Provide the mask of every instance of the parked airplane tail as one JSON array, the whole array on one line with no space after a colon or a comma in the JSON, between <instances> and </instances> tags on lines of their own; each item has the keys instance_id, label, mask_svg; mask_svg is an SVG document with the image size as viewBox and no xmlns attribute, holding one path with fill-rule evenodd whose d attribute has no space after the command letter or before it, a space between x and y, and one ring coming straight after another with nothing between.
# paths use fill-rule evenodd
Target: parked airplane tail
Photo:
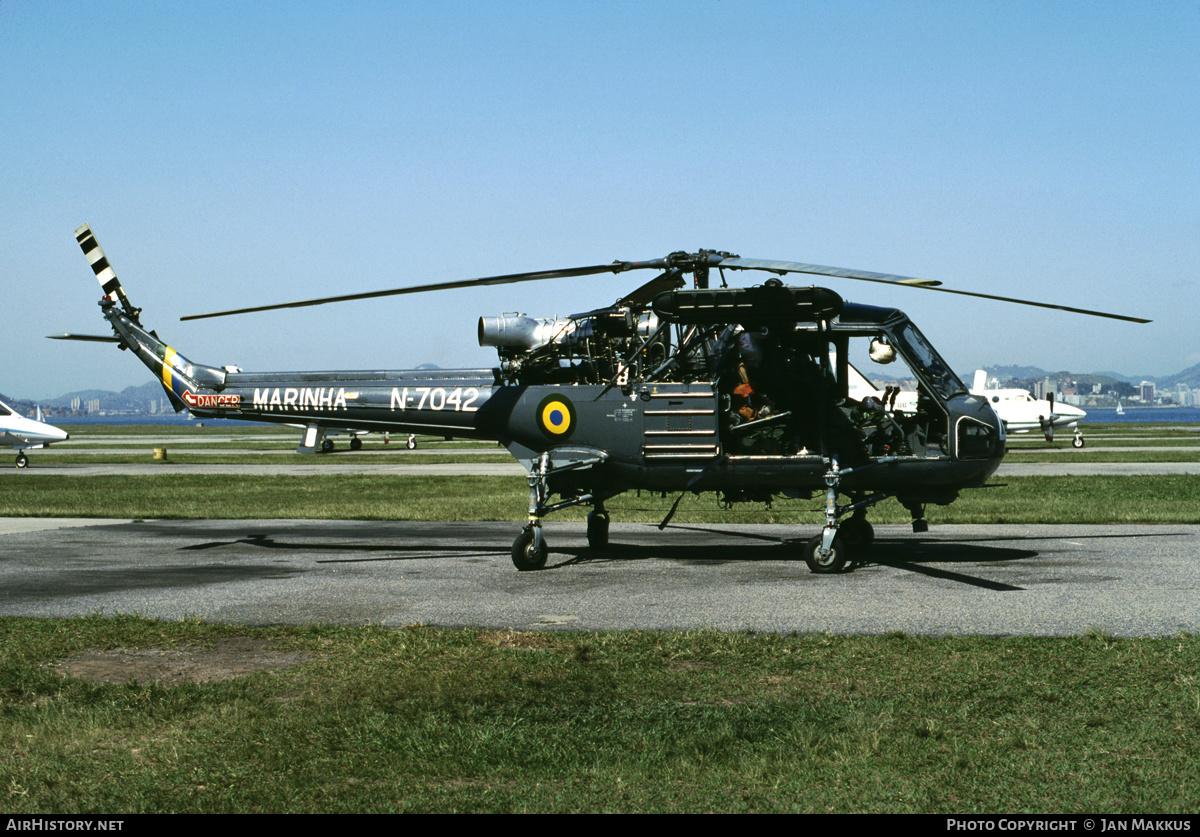
<instances>
[{"instance_id":1,"label":"parked airplane tail","mask_svg":"<svg viewBox=\"0 0 1200 837\"><path fill-rule=\"evenodd\" d=\"M101 286L104 296L100 302L103 315L114 329L115 338L105 338L82 335L60 335L59 339L92 340L117 340L121 349L131 349L161 382L176 412L199 405L198 390L218 391L225 386L225 370L192 362L159 339L155 332L144 330L140 322L141 310L132 305L89 226L85 224L75 231L75 235Z\"/></svg>"}]
</instances>

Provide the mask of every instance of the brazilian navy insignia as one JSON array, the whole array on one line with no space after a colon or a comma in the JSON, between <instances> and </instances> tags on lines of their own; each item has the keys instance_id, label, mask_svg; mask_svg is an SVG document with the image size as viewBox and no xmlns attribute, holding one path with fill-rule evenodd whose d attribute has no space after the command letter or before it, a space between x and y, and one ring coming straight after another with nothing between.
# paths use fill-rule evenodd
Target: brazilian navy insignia
<instances>
[{"instance_id":1,"label":"brazilian navy insignia","mask_svg":"<svg viewBox=\"0 0 1200 837\"><path fill-rule=\"evenodd\" d=\"M551 438L566 439L573 433L577 421L575 408L569 399L560 395L551 395L543 399L537 408L536 421L541 431Z\"/></svg>"}]
</instances>

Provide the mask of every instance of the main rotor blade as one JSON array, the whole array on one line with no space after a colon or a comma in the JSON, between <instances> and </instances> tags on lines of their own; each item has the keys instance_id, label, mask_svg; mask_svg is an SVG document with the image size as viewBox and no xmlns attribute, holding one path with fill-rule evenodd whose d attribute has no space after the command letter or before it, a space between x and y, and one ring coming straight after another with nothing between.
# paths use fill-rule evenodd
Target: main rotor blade
<instances>
[{"instance_id":1,"label":"main rotor blade","mask_svg":"<svg viewBox=\"0 0 1200 837\"><path fill-rule=\"evenodd\" d=\"M737 270L762 270L775 273L802 273L890 284L898 284L921 289L1006 302L1145 324L1152 321L1143 318L1009 297L939 287L942 283L937 281L857 270L790 262L735 258L729 258L722 261L720 266Z\"/></svg>"},{"instance_id":2,"label":"main rotor blade","mask_svg":"<svg viewBox=\"0 0 1200 837\"><path fill-rule=\"evenodd\" d=\"M656 266L664 260L656 260L648 262L614 262L610 264L513 274L414 286L378 291L342 295L277 304L248 307L181 317L181 321L186 321L289 308L295 308L413 293L490 285L496 285L556 278L584 276L608 272L617 273L629 270Z\"/></svg>"},{"instance_id":3,"label":"main rotor blade","mask_svg":"<svg viewBox=\"0 0 1200 837\"><path fill-rule=\"evenodd\" d=\"M1152 322L1148 319L1093 310L1008 297L936 287L917 286L921 289L974 297L1063 311L1130 322L1144 324Z\"/></svg>"},{"instance_id":4,"label":"main rotor blade","mask_svg":"<svg viewBox=\"0 0 1200 837\"><path fill-rule=\"evenodd\" d=\"M736 258L725 258L720 263L720 267L741 270L749 269L766 271L780 274L789 273L802 273L885 283L908 285L920 287L931 287L942 285L939 281L849 269L783 261Z\"/></svg>"}]
</instances>

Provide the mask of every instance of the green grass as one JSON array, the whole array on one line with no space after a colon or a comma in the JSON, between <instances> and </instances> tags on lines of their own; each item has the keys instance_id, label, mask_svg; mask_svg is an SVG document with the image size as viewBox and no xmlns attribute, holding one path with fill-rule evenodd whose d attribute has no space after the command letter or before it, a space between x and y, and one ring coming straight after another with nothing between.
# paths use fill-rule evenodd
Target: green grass
<instances>
[{"instance_id":1,"label":"green grass","mask_svg":"<svg viewBox=\"0 0 1200 837\"><path fill-rule=\"evenodd\" d=\"M1020 449L1007 451L1004 459L1004 463L1052 463L1065 465L1079 463L1128 463L1151 462L1193 462L1200 461L1200 447L1195 451L1169 451L1138 449L1133 449L1114 451L1074 451L1067 453L1040 452L1035 450L1024 451Z\"/></svg>"},{"instance_id":2,"label":"green grass","mask_svg":"<svg viewBox=\"0 0 1200 837\"><path fill-rule=\"evenodd\" d=\"M445 477L358 474L289 476L206 475L116 476L33 475L15 471L0 474L0 517L85 517L219 519L295 518L396 520L520 520L527 510L528 489L518 477ZM1147 476L1027 477L1004 479L999 487L965 491L951 506L928 508L929 520L939 523L1200 523L1200 477L1192 475ZM720 507L714 494L686 495L680 504L675 522L816 523L822 520L822 499L776 501L769 510L763 504L739 504L728 510ZM613 521L660 521L677 496L630 491L608 502ZM908 523L910 515L892 499L870 511L874 522ZM551 519L581 520L587 509L578 508L555 514Z\"/></svg>"},{"instance_id":3,"label":"green grass","mask_svg":"<svg viewBox=\"0 0 1200 837\"><path fill-rule=\"evenodd\" d=\"M1200 734L1200 638L1117 640L1098 633L1066 639L783 636L716 633L530 633L327 627L255 629L122 618L68 620L0 619L0 793L10 814L90 812L863 812L1194 812L1200 795L1195 743ZM293 668L210 684L92 683L62 678L49 665L86 649L202 647L231 634L269 638L307 658Z\"/></svg>"}]
</instances>

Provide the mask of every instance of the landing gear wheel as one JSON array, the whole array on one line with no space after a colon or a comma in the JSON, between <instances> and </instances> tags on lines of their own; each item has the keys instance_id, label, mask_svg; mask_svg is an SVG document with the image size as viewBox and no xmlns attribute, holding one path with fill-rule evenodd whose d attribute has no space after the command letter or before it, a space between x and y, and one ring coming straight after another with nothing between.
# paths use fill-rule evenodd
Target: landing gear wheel
<instances>
[{"instance_id":1,"label":"landing gear wheel","mask_svg":"<svg viewBox=\"0 0 1200 837\"><path fill-rule=\"evenodd\" d=\"M26 455L22 452L17 454L16 461L16 467L19 469L23 469L27 467L28 463L28 459Z\"/></svg>"},{"instance_id":2,"label":"landing gear wheel","mask_svg":"<svg viewBox=\"0 0 1200 837\"><path fill-rule=\"evenodd\" d=\"M407 449L412 450L416 448L417 444L415 436L410 434L407 439L406 444Z\"/></svg>"},{"instance_id":3,"label":"landing gear wheel","mask_svg":"<svg viewBox=\"0 0 1200 837\"><path fill-rule=\"evenodd\" d=\"M1086 445L1082 436L1075 436L1072 442L1072 446L1075 448L1082 448Z\"/></svg>"},{"instance_id":4,"label":"landing gear wheel","mask_svg":"<svg viewBox=\"0 0 1200 837\"><path fill-rule=\"evenodd\" d=\"M334 443L329 439L323 439L321 444L321 448L322 452L331 452L334 448Z\"/></svg>"},{"instance_id":5,"label":"landing gear wheel","mask_svg":"<svg viewBox=\"0 0 1200 837\"><path fill-rule=\"evenodd\" d=\"M819 550L822 543L822 535L818 535L809 541L804 548L804 554L805 560L811 572L819 574L828 574L841 572L848 563L850 551L840 531L834 538L829 556L821 556Z\"/></svg>"},{"instance_id":6,"label":"landing gear wheel","mask_svg":"<svg viewBox=\"0 0 1200 837\"><path fill-rule=\"evenodd\" d=\"M587 539L590 548L600 550L608 547L609 537L609 515L605 512L590 512L587 519Z\"/></svg>"},{"instance_id":7,"label":"landing gear wheel","mask_svg":"<svg viewBox=\"0 0 1200 837\"><path fill-rule=\"evenodd\" d=\"M869 549L874 539L873 527L865 517L852 516L839 526L839 533L849 550L857 553Z\"/></svg>"},{"instance_id":8,"label":"landing gear wheel","mask_svg":"<svg viewBox=\"0 0 1200 837\"><path fill-rule=\"evenodd\" d=\"M512 549L512 559L515 567L521 571L531 571L543 569L547 560L548 550L544 536L538 549L534 545L535 538L533 529L530 527L523 530L514 542Z\"/></svg>"},{"instance_id":9,"label":"landing gear wheel","mask_svg":"<svg viewBox=\"0 0 1200 837\"><path fill-rule=\"evenodd\" d=\"M361 438L355 437L350 440L349 446L352 451L359 451L362 447L362 443Z\"/></svg>"}]
</instances>

